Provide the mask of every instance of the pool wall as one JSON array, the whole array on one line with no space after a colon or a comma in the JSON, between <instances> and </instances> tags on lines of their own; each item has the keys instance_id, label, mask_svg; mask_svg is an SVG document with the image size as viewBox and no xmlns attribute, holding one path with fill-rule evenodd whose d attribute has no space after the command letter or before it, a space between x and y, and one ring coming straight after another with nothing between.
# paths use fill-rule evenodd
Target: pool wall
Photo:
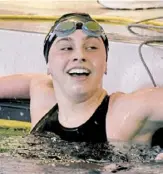
<instances>
[{"instance_id":1,"label":"pool wall","mask_svg":"<svg viewBox=\"0 0 163 174\"><path fill-rule=\"evenodd\" d=\"M46 73L46 66L45 61L43 55L43 43L45 35L41 34L22 32L14 31L0 30L0 61L1 59L0 68L0 75L8 75L18 73ZM153 86L149 77L139 57L138 52L138 48L139 44L135 44L118 42L110 42L110 50L108 54L108 70L107 75L104 75L104 86L107 90L109 94L110 93L118 91L127 92L131 92L137 89ZM152 73L156 82L159 86L163 86L163 80L162 76L163 72L163 46L162 50L155 48L145 46L142 51L144 58Z\"/></svg>"}]
</instances>

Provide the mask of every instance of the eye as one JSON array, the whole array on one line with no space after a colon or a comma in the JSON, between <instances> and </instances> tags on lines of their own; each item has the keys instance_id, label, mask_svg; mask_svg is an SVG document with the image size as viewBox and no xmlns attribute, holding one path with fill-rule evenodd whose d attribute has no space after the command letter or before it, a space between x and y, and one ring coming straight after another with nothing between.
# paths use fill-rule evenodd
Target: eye
<instances>
[{"instance_id":1,"label":"eye","mask_svg":"<svg viewBox=\"0 0 163 174\"><path fill-rule=\"evenodd\" d=\"M64 51L70 51L74 49L71 47L64 47L59 50Z\"/></svg>"},{"instance_id":2,"label":"eye","mask_svg":"<svg viewBox=\"0 0 163 174\"><path fill-rule=\"evenodd\" d=\"M95 46L90 46L86 47L88 50L94 50L99 49Z\"/></svg>"}]
</instances>

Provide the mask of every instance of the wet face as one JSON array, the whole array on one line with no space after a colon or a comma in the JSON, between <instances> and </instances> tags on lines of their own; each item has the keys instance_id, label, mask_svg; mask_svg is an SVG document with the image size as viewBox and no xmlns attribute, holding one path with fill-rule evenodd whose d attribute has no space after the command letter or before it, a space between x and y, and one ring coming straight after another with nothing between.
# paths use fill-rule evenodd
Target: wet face
<instances>
[{"instance_id":1,"label":"wet face","mask_svg":"<svg viewBox=\"0 0 163 174\"><path fill-rule=\"evenodd\" d=\"M102 39L99 37L92 37L88 36L81 31L83 30L76 30L74 33L66 37L58 37L54 42L49 52L48 73L52 76L55 86L60 88L63 93L67 93L70 97L76 96L81 97L85 95L91 95L98 89L102 87L102 79L106 69L106 54L104 45Z\"/></svg>"}]
</instances>

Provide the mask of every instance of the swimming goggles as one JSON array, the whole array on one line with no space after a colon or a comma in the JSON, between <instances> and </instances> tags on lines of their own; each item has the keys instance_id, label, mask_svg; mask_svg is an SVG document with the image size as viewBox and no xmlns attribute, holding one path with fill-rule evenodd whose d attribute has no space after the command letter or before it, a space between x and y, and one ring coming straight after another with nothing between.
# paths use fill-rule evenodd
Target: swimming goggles
<instances>
[{"instance_id":1,"label":"swimming goggles","mask_svg":"<svg viewBox=\"0 0 163 174\"><path fill-rule=\"evenodd\" d=\"M89 21L84 23L82 22L68 21L64 21L60 23L56 26L54 31L57 36L60 37L64 37L69 35L76 31L78 29L82 29L82 31L86 34L90 36L94 36L98 37L102 35L104 31L103 30L101 26L96 22L94 21Z\"/></svg>"},{"instance_id":2,"label":"swimming goggles","mask_svg":"<svg viewBox=\"0 0 163 174\"><path fill-rule=\"evenodd\" d=\"M95 21L89 21L85 22L79 21L75 21L70 19L70 20L61 22L56 25L54 25L47 36L45 40L44 47L44 54L47 59L49 51L51 45L56 38L57 37L65 37L71 34L77 30L77 29L81 29L86 35L96 37L102 37L103 40L106 40L107 37L102 27Z\"/></svg>"}]
</instances>

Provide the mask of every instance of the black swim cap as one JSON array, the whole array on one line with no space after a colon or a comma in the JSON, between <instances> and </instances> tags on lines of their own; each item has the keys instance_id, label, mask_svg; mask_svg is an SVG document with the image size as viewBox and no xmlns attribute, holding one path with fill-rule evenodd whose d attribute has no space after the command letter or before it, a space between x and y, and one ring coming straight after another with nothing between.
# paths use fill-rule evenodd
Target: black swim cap
<instances>
[{"instance_id":1,"label":"black swim cap","mask_svg":"<svg viewBox=\"0 0 163 174\"><path fill-rule=\"evenodd\" d=\"M71 19L73 19L77 21L78 21L78 20L83 22L94 21L89 14L83 13L69 13L67 14L66 14L62 16L57 20L56 20L54 24L47 35L44 41L44 55L46 62L47 63L48 63L48 59L49 51L51 47L52 43L53 43L57 36L54 33L54 30L57 25L61 22ZM109 49L108 47L109 45L107 37L105 33L104 32L105 37L101 37L105 46L106 54L106 58L108 54L108 49ZM53 37L52 34L54 34ZM51 39L51 35L52 37Z\"/></svg>"}]
</instances>

